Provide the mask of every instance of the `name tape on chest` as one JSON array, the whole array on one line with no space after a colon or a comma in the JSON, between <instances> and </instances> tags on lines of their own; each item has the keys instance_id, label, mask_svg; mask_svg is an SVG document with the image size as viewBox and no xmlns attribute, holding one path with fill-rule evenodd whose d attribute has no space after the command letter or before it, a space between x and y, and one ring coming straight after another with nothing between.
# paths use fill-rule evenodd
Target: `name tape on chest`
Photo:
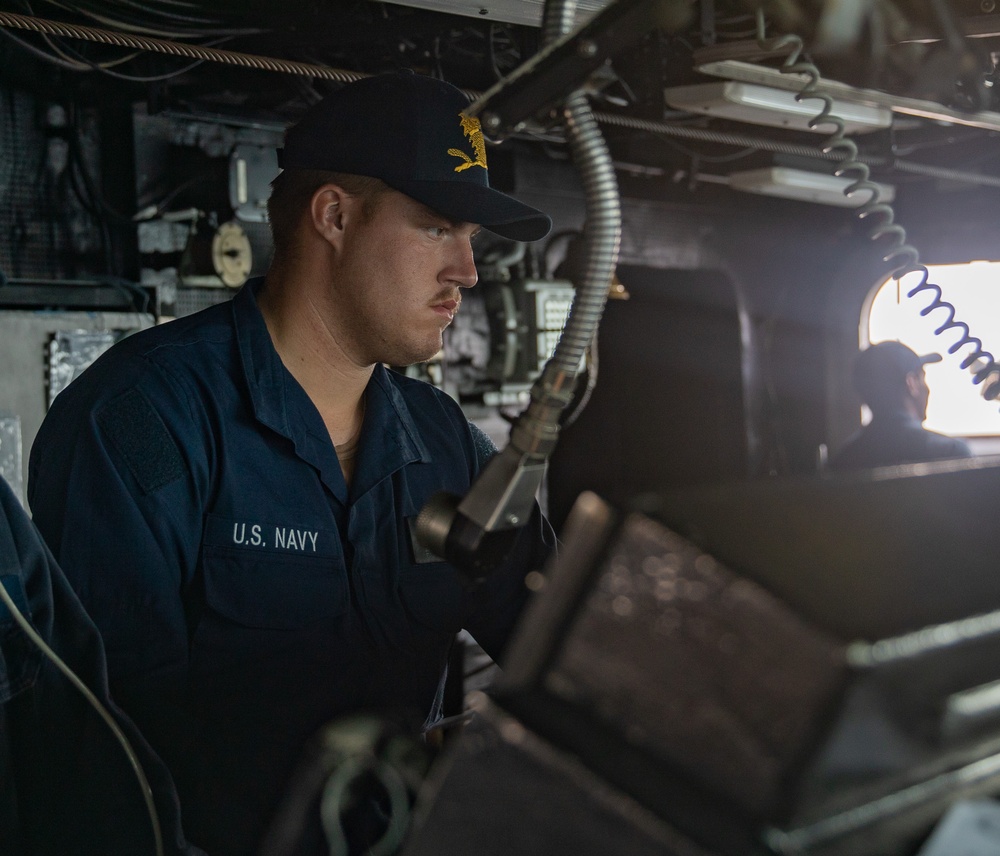
<instances>
[{"instance_id":1,"label":"name tape on chest","mask_svg":"<svg viewBox=\"0 0 1000 856\"><path fill-rule=\"evenodd\" d=\"M284 525L246 519L227 518L215 515L208 515L204 537L206 546L275 552L302 555L330 557L339 553L338 540L334 532L307 525Z\"/></svg>"},{"instance_id":2,"label":"name tape on chest","mask_svg":"<svg viewBox=\"0 0 1000 856\"><path fill-rule=\"evenodd\" d=\"M266 547L271 546L278 549L316 553L320 534L318 530L301 529L243 522L234 522L232 529L232 544L236 546Z\"/></svg>"}]
</instances>

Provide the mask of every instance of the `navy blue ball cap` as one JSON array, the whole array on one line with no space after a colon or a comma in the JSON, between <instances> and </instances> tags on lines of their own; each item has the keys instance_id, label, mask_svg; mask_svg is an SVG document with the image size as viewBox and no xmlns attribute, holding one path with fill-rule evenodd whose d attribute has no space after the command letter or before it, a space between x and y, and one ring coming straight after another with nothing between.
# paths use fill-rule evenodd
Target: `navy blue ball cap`
<instances>
[{"instance_id":1,"label":"navy blue ball cap","mask_svg":"<svg viewBox=\"0 0 1000 856\"><path fill-rule=\"evenodd\" d=\"M478 224L502 237L519 241L535 241L545 236L552 226L549 216L489 186L485 144L478 120L463 113L470 102L460 90L446 82L407 71L370 76L349 84L325 97L287 130L279 161L283 169L318 169L374 177L452 220Z\"/></svg>"},{"instance_id":2,"label":"navy blue ball cap","mask_svg":"<svg viewBox=\"0 0 1000 856\"><path fill-rule=\"evenodd\" d=\"M940 362L943 358L938 354L934 353L919 355L910 348L898 341L884 341L870 346L859 354L855 366L855 379L859 387L879 383L902 382L908 374L921 371L926 364Z\"/></svg>"}]
</instances>

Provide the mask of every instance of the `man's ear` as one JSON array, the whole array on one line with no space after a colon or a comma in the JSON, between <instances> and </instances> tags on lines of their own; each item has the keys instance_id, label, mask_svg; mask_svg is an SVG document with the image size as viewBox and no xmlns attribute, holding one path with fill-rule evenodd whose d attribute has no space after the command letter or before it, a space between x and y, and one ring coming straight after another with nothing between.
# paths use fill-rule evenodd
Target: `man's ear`
<instances>
[{"instance_id":1,"label":"man's ear","mask_svg":"<svg viewBox=\"0 0 1000 856\"><path fill-rule=\"evenodd\" d=\"M915 372L911 372L906 375L905 380L907 392L909 396L914 398L919 395L921 386L919 375Z\"/></svg>"},{"instance_id":2,"label":"man's ear","mask_svg":"<svg viewBox=\"0 0 1000 856\"><path fill-rule=\"evenodd\" d=\"M326 240L333 243L338 243L343 232L345 208L349 205L350 198L342 188L334 184L326 184L316 190L311 199L310 206L310 215L313 228Z\"/></svg>"}]
</instances>

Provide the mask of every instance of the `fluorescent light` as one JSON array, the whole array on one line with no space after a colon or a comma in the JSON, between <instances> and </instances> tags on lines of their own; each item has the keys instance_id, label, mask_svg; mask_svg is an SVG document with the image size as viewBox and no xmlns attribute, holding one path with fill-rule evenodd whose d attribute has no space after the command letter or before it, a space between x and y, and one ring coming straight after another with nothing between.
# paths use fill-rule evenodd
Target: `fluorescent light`
<instances>
[{"instance_id":1,"label":"fluorescent light","mask_svg":"<svg viewBox=\"0 0 1000 856\"><path fill-rule=\"evenodd\" d=\"M810 121L816 118L823 108L823 102L813 96L797 100L795 92L738 81L722 81L667 88L663 91L666 102L675 108L755 124L832 134L835 128L831 123L824 123L815 127L809 127ZM845 134L858 134L891 127L893 112L885 107L834 100L830 111L844 121Z\"/></svg>"},{"instance_id":2,"label":"fluorescent light","mask_svg":"<svg viewBox=\"0 0 1000 856\"><path fill-rule=\"evenodd\" d=\"M1000 130L1000 113L988 111L968 113L950 108L938 103L891 94L877 90L856 88L843 83L822 78L817 87L840 101L878 105L895 113L928 119L944 123L994 130ZM695 70L704 74L781 89L798 91L810 81L806 75L797 73L785 73L778 69L734 60L702 63Z\"/></svg>"},{"instance_id":3,"label":"fluorescent light","mask_svg":"<svg viewBox=\"0 0 1000 856\"><path fill-rule=\"evenodd\" d=\"M481 20L498 21L536 27L541 26L544 9L544 0L485 0L481 2L471 3L466 0L393 0L394 5L401 5L450 14L473 17ZM581 0L576 4L575 23L577 26L608 4L609 0Z\"/></svg>"},{"instance_id":4,"label":"fluorescent light","mask_svg":"<svg viewBox=\"0 0 1000 856\"><path fill-rule=\"evenodd\" d=\"M872 195L869 191L859 190L850 196L844 195L844 190L853 183L854 179L821 173L782 167L769 167L732 173L728 176L730 188L748 192L842 207L856 208L868 202ZM895 191L893 186L875 182L881 202L890 202L894 199Z\"/></svg>"}]
</instances>

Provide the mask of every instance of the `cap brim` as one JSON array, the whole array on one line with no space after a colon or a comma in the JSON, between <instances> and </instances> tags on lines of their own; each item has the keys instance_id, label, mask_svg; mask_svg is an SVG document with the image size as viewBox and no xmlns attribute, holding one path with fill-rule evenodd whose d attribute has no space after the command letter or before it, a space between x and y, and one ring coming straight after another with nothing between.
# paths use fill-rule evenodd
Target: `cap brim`
<instances>
[{"instance_id":1,"label":"cap brim","mask_svg":"<svg viewBox=\"0 0 1000 856\"><path fill-rule=\"evenodd\" d=\"M942 356L936 353L930 353L932 354L923 355L918 357L920 364L923 365L940 362L942 361Z\"/></svg>"},{"instance_id":2,"label":"cap brim","mask_svg":"<svg viewBox=\"0 0 1000 856\"><path fill-rule=\"evenodd\" d=\"M506 239L524 242L536 241L546 236L553 225L550 217L542 212L490 187L462 181L398 181L386 180L389 185L443 215L459 222L475 223Z\"/></svg>"}]
</instances>

